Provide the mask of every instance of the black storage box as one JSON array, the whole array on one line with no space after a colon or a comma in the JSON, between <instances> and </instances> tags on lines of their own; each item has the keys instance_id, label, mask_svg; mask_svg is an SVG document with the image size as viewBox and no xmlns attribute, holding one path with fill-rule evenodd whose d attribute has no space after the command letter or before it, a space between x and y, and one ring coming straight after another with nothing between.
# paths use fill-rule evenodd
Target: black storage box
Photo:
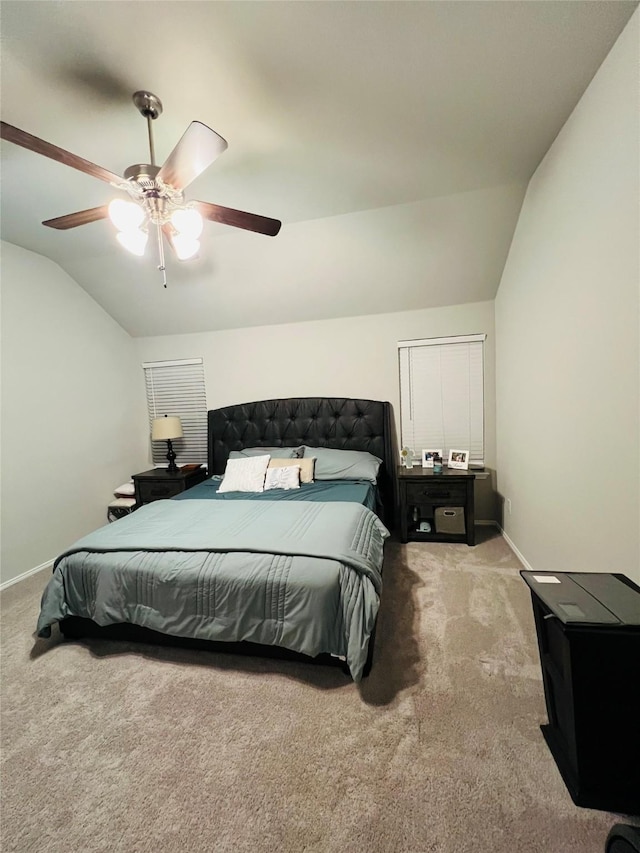
<instances>
[{"instance_id":1,"label":"black storage box","mask_svg":"<svg viewBox=\"0 0 640 853\"><path fill-rule=\"evenodd\" d=\"M640 588L623 574L544 572L521 571L521 575L530 588L541 662L548 721L541 729L575 805L640 816L640 691L638 687L640 668Z\"/></svg>"}]
</instances>

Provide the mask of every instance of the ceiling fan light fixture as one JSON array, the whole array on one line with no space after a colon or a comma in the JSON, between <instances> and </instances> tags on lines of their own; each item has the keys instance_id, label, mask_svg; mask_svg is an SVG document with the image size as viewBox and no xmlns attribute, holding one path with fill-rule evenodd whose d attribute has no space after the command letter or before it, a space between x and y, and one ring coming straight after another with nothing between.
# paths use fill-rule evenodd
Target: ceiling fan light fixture
<instances>
[{"instance_id":1,"label":"ceiling fan light fixture","mask_svg":"<svg viewBox=\"0 0 640 853\"><path fill-rule=\"evenodd\" d=\"M121 245L129 251L140 256L144 254L150 226L156 226L159 268L163 275L163 284L167 285L163 235L182 261L198 255L204 219L274 237L280 231L281 221L203 201L185 202L184 190L227 149L227 141L201 121L192 121L161 167L156 164L152 124L163 112L161 100L151 92L140 90L133 94L134 104L147 122L150 162L131 165L125 171L123 177L0 120L0 138L101 180L127 194L132 200L114 199L111 203L46 220L42 224L47 227L64 230L109 218L118 231L117 238Z\"/></svg>"},{"instance_id":2,"label":"ceiling fan light fixture","mask_svg":"<svg viewBox=\"0 0 640 853\"><path fill-rule=\"evenodd\" d=\"M114 199L109 203L108 208L109 217L117 229L122 232L136 231L143 222L145 217L145 213L142 207L134 202L118 199Z\"/></svg>"},{"instance_id":3,"label":"ceiling fan light fixture","mask_svg":"<svg viewBox=\"0 0 640 853\"><path fill-rule=\"evenodd\" d=\"M148 238L148 234L137 228L124 231L120 231L116 236L121 245L134 255L143 256L144 254Z\"/></svg>"},{"instance_id":4,"label":"ceiling fan light fixture","mask_svg":"<svg viewBox=\"0 0 640 853\"><path fill-rule=\"evenodd\" d=\"M174 211L171 217L171 223L180 236L188 238L195 241L200 237L203 229L203 219L199 212L193 208L185 208Z\"/></svg>"},{"instance_id":5,"label":"ceiling fan light fixture","mask_svg":"<svg viewBox=\"0 0 640 853\"><path fill-rule=\"evenodd\" d=\"M173 236L172 241L176 255L179 260L187 260L194 257L198 252L200 248L200 244L199 240L192 238L186 234L178 234Z\"/></svg>"}]
</instances>

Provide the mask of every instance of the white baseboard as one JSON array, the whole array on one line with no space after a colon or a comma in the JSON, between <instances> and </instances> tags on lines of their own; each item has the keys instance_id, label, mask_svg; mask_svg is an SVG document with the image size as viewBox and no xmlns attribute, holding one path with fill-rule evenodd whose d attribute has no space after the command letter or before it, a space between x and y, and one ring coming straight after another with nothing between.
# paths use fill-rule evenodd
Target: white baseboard
<instances>
[{"instance_id":1,"label":"white baseboard","mask_svg":"<svg viewBox=\"0 0 640 853\"><path fill-rule=\"evenodd\" d=\"M512 540L500 526L500 525L496 523L500 531L502 536L505 540L511 549L522 563L527 571L535 571L534 569L519 550Z\"/></svg>"},{"instance_id":2,"label":"white baseboard","mask_svg":"<svg viewBox=\"0 0 640 853\"><path fill-rule=\"evenodd\" d=\"M16 583L25 579L30 576L46 569L52 570L54 560L50 560L25 572L14 578L4 582L5 583L0 584L0 591Z\"/></svg>"},{"instance_id":3,"label":"white baseboard","mask_svg":"<svg viewBox=\"0 0 640 853\"><path fill-rule=\"evenodd\" d=\"M479 526L494 526L496 527L511 549L522 563L527 571L534 571L533 567L532 567L511 539L496 520L476 520L475 524Z\"/></svg>"}]
</instances>

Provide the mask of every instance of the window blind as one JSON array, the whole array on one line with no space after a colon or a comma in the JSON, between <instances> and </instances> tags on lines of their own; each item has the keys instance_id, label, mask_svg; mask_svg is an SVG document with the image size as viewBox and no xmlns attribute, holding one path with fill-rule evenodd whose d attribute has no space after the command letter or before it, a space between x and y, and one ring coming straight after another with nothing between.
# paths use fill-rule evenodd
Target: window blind
<instances>
[{"instance_id":1,"label":"window blind","mask_svg":"<svg viewBox=\"0 0 640 853\"><path fill-rule=\"evenodd\" d=\"M402 445L412 451L419 460L422 449L441 449L446 463L450 449L468 450L470 463L484 465L484 405L483 348L486 335L478 335L399 342Z\"/></svg>"},{"instance_id":2,"label":"window blind","mask_svg":"<svg viewBox=\"0 0 640 853\"><path fill-rule=\"evenodd\" d=\"M172 440L173 448L176 454L176 464L207 463L207 410L203 358L182 360L147 363L142 365L144 371L150 433L153 419L165 415L176 415L180 417L184 438ZM152 460L155 466L166 464L167 445L166 441L153 441L152 446Z\"/></svg>"}]
</instances>

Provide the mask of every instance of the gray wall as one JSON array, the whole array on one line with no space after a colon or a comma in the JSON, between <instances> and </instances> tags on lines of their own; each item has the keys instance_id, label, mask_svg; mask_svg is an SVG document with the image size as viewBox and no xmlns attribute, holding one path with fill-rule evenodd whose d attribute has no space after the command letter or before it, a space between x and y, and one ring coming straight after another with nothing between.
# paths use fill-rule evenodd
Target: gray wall
<instances>
[{"instance_id":1,"label":"gray wall","mask_svg":"<svg viewBox=\"0 0 640 853\"><path fill-rule=\"evenodd\" d=\"M132 340L55 262L3 241L2 246L2 487L1 581L5 583L51 560L79 537L106 523L106 509L115 489L146 461L146 432L140 420L144 413L144 387Z\"/></svg>"},{"instance_id":2,"label":"gray wall","mask_svg":"<svg viewBox=\"0 0 640 853\"><path fill-rule=\"evenodd\" d=\"M640 581L640 437L639 318L640 250L638 82L639 14L637 10L530 182L495 303L496 321L498 489L511 502L512 512L504 514L504 531L526 561L536 570L615 571Z\"/></svg>"}]
</instances>

